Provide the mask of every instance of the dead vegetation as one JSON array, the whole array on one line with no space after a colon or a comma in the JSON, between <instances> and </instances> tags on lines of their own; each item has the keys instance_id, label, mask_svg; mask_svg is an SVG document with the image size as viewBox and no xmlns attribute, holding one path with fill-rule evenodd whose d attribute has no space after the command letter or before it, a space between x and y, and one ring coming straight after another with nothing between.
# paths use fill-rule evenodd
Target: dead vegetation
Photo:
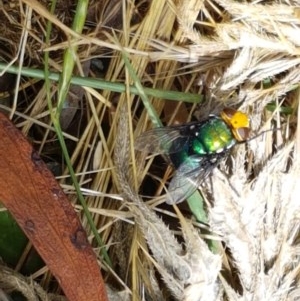
<instances>
[{"instance_id":1,"label":"dead vegetation","mask_svg":"<svg viewBox=\"0 0 300 301\"><path fill-rule=\"evenodd\" d=\"M81 86L71 86L60 118L72 164L86 201L113 264L112 269L103 264L107 285L115 291L116 300L299 300L299 295L299 183L298 84L300 80L299 63L300 28L299 1L264 1L242 2L226 0L190 1L179 0L121 1L102 0L90 3L83 34L75 36L79 47L75 59L75 75L100 78L112 83L124 83L127 90L121 93ZM272 128L279 128L235 148L231 157L216 170L202 188L207 204L208 223L204 224L195 221L186 206L166 206L163 201L164 187L172 175L169 166L134 151L134 139L151 126L148 114L139 96L129 92L128 86L136 84L124 60L124 52L128 55L130 64L143 87L199 94L199 103L179 102L149 96L149 100L164 124L185 123L196 117L200 119L227 106L241 109L249 114L254 134ZM54 16L49 13L49 2L24 1L1 1L1 61L10 62L34 69L43 69L43 52L49 50L51 71L61 72L64 51L70 43L72 34L70 28L76 7L72 1L58 1ZM0 108L12 116L15 123L29 138L52 170L80 214L82 209L73 186L51 121L46 99L46 89L43 81L23 76L20 80L17 95L6 89ZM54 23L49 46L44 43L47 19ZM58 83L51 81L51 95L55 107ZM46 272L41 282L47 287L48 276ZM90 230L84 214L81 221ZM100 248L94 248L102 262Z\"/></svg>"}]
</instances>

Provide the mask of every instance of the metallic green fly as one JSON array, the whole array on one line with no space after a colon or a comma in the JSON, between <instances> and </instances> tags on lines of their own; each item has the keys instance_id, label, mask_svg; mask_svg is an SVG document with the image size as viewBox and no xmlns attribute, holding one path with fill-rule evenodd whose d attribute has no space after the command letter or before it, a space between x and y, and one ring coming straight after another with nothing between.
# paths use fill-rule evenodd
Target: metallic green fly
<instances>
[{"instance_id":1,"label":"metallic green fly","mask_svg":"<svg viewBox=\"0 0 300 301\"><path fill-rule=\"evenodd\" d=\"M244 113L230 108L226 108L218 115L209 115L207 119L182 125L156 128L146 132L137 138L134 148L151 153L165 154L169 156L170 160L176 169L176 173L169 184L167 198L167 204L176 204L181 202L191 195L199 186L202 182L229 152L232 147L247 140L250 134L249 117Z\"/></svg>"}]
</instances>

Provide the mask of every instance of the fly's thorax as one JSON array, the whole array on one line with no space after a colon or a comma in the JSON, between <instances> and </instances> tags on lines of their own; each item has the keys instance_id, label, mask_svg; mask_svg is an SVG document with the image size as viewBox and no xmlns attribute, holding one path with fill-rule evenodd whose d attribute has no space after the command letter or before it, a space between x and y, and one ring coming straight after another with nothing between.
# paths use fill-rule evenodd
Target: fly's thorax
<instances>
[{"instance_id":1,"label":"fly's thorax","mask_svg":"<svg viewBox=\"0 0 300 301\"><path fill-rule=\"evenodd\" d=\"M203 155L217 153L221 153L236 144L236 140L231 130L224 120L216 116L210 116L206 123L199 126L195 126L194 132L194 139L191 140L190 153L197 155Z\"/></svg>"}]
</instances>

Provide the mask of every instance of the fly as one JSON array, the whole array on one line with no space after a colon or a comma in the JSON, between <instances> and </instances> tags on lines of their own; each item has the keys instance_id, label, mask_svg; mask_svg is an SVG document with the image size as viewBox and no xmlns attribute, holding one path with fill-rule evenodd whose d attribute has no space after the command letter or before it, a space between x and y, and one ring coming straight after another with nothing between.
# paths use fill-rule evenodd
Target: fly
<instances>
[{"instance_id":1,"label":"fly","mask_svg":"<svg viewBox=\"0 0 300 301\"><path fill-rule=\"evenodd\" d=\"M146 151L150 153L164 154L169 157L176 170L176 172L169 185L167 204L176 204L181 202L191 195L211 172L228 154L231 148L235 145L246 141L250 135L250 124L248 115L242 112L230 108L226 108L218 115L209 115L207 119L176 126L163 127L153 129L144 133L138 137L135 143L135 148L141 151Z\"/></svg>"}]
</instances>

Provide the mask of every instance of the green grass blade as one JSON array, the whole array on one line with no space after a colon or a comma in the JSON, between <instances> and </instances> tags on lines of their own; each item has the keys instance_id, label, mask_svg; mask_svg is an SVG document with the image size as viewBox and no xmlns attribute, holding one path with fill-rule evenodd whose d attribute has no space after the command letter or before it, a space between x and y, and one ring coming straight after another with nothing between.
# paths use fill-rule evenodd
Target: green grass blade
<instances>
[{"instance_id":1,"label":"green grass blade","mask_svg":"<svg viewBox=\"0 0 300 301\"><path fill-rule=\"evenodd\" d=\"M125 84L106 81L101 79L92 78L76 76L72 76L70 80L70 84L78 85L82 86L89 87L96 89L107 90L114 92L122 93L126 91L126 87ZM174 91L165 91L157 89L142 87L146 95L158 98L177 101L181 101L189 103L200 103L203 98L200 94L182 92ZM25 76L37 79L45 79L45 75L44 70L30 68L26 67L22 67L21 74ZM6 69L8 73L17 74L18 70L18 66L13 66L7 67L7 63L0 62L0 72ZM55 72L48 72L48 78L53 81L58 81L60 77L60 74ZM129 89L131 94L139 95L139 91L136 86L130 86Z\"/></svg>"},{"instance_id":2,"label":"green grass blade","mask_svg":"<svg viewBox=\"0 0 300 301\"><path fill-rule=\"evenodd\" d=\"M98 245L101 247L101 251L105 261L112 267L112 264L97 229L81 191L80 186L77 180L70 158L59 121L60 114L69 89L70 84L75 63L74 59L77 51L77 47L70 44L70 46L66 51L64 56L63 69L59 82L58 97L58 104L56 110L54 110L51 98L50 87L49 60L49 53L45 51L44 61L45 65L44 73L45 83L47 91L47 99L52 121L57 134L58 139L60 143L65 160L79 200L83 208L84 213L94 235ZM88 5L88 1L84 0L78 2L76 13L73 25L73 29L77 32L81 32L84 26ZM52 26L51 22L48 22L47 27L46 43L49 44L50 40L50 35ZM54 13L55 3L53 0L51 8L51 12Z\"/></svg>"}]
</instances>

